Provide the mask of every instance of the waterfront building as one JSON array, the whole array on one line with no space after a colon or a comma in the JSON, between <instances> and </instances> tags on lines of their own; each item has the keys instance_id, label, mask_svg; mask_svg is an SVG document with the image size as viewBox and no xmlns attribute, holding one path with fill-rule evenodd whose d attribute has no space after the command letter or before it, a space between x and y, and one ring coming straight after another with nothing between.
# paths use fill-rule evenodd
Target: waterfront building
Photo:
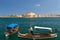
<instances>
[{"instance_id":1,"label":"waterfront building","mask_svg":"<svg viewBox=\"0 0 60 40\"><path fill-rule=\"evenodd\" d=\"M60 17L55 14L39 14L39 17Z\"/></svg>"},{"instance_id":2,"label":"waterfront building","mask_svg":"<svg viewBox=\"0 0 60 40\"><path fill-rule=\"evenodd\" d=\"M34 18L38 17L37 14L36 14L32 12L27 12L27 13L23 15L23 17L28 18Z\"/></svg>"},{"instance_id":3,"label":"waterfront building","mask_svg":"<svg viewBox=\"0 0 60 40\"><path fill-rule=\"evenodd\" d=\"M9 15L9 17L22 17L22 15L18 15L14 14L15 15Z\"/></svg>"},{"instance_id":4,"label":"waterfront building","mask_svg":"<svg viewBox=\"0 0 60 40\"><path fill-rule=\"evenodd\" d=\"M22 18L24 16L20 15L15 15L18 17Z\"/></svg>"}]
</instances>

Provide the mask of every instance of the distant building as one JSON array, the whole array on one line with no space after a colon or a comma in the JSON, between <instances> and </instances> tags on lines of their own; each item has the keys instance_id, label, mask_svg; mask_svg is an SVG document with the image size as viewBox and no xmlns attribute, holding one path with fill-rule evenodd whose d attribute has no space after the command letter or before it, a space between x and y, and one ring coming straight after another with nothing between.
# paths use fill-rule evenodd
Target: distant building
<instances>
[{"instance_id":1,"label":"distant building","mask_svg":"<svg viewBox=\"0 0 60 40\"><path fill-rule=\"evenodd\" d=\"M16 16L21 18L22 17L24 16L20 15L16 15Z\"/></svg>"},{"instance_id":2,"label":"distant building","mask_svg":"<svg viewBox=\"0 0 60 40\"><path fill-rule=\"evenodd\" d=\"M60 17L54 14L40 14L39 17Z\"/></svg>"},{"instance_id":3,"label":"distant building","mask_svg":"<svg viewBox=\"0 0 60 40\"><path fill-rule=\"evenodd\" d=\"M17 15L13 14L14 15L9 15L9 17L17 17Z\"/></svg>"},{"instance_id":4,"label":"distant building","mask_svg":"<svg viewBox=\"0 0 60 40\"><path fill-rule=\"evenodd\" d=\"M9 17L22 17L22 15L18 15L14 14L15 15L9 15Z\"/></svg>"},{"instance_id":5,"label":"distant building","mask_svg":"<svg viewBox=\"0 0 60 40\"><path fill-rule=\"evenodd\" d=\"M35 13L31 12L27 12L27 13L23 15L23 17L30 18L34 18L38 17Z\"/></svg>"}]
</instances>

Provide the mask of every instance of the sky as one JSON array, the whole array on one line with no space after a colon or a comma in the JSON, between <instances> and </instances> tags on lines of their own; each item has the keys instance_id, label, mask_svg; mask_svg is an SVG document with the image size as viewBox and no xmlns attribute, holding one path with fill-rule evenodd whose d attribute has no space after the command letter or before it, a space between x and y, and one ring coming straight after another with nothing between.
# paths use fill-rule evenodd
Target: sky
<instances>
[{"instance_id":1,"label":"sky","mask_svg":"<svg viewBox=\"0 0 60 40\"><path fill-rule=\"evenodd\" d=\"M29 12L33 12L37 14L43 14L41 13L46 14L60 14L60 0L0 0L0 16L4 16L14 14L23 14Z\"/></svg>"}]
</instances>

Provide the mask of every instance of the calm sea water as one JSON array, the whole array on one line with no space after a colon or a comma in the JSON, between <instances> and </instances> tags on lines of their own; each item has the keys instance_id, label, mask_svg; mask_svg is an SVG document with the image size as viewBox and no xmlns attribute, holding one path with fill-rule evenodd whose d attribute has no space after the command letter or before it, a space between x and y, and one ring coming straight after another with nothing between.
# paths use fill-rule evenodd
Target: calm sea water
<instances>
[{"instance_id":1,"label":"calm sea water","mask_svg":"<svg viewBox=\"0 0 60 40\"><path fill-rule=\"evenodd\" d=\"M28 29L30 26L35 27L33 26L38 26L51 27L53 28L53 32L54 32L54 28L58 28L58 32L56 33L58 33L58 37L57 38L49 39L40 39L43 40L60 40L60 18L0 18L0 40L33 40L31 39L19 38L18 38L17 34L13 35L7 39L4 35L4 33L6 30L7 25L11 24L12 23L18 23L20 27L20 32L23 33L28 33ZM37 31L34 29L35 32L42 32L43 34L43 31Z\"/></svg>"}]
</instances>

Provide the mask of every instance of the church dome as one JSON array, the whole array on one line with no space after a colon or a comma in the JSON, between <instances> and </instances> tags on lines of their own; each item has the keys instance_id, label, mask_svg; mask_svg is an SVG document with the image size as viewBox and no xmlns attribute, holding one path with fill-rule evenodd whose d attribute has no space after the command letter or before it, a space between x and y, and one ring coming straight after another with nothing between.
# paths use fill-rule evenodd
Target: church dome
<instances>
[{"instance_id":1,"label":"church dome","mask_svg":"<svg viewBox=\"0 0 60 40\"><path fill-rule=\"evenodd\" d=\"M27 12L26 15L37 15L35 13L31 12Z\"/></svg>"},{"instance_id":2,"label":"church dome","mask_svg":"<svg viewBox=\"0 0 60 40\"><path fill-rule=\"evenodd\" d=\"M34 13L32 12L27 12L28 13L24 14L24 17L29 18L33 18L38 16Z\"/></svg>"}]
</instances>

